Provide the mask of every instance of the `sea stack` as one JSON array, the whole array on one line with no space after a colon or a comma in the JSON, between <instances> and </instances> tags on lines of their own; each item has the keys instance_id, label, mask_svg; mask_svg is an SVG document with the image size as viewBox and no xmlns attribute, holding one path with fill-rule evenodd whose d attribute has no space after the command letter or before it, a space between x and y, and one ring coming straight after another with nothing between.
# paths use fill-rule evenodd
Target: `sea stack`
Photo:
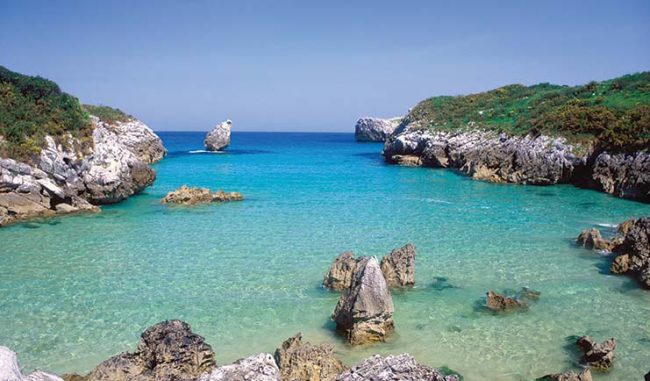
<instances>
[{"instance_id":1,"label":"sea stack","mask_svg":"<svg viewBox=\"0 0 650 381\"><path fill-rule=\"evenodd\" d=\"M227 121L222 122L217 125L207 134L204 142L206 150L211 151L218 151L222 150L227 147L230 143L230 137L231 133L232 121L228 119Z\"/></svg>"}]
</instances>

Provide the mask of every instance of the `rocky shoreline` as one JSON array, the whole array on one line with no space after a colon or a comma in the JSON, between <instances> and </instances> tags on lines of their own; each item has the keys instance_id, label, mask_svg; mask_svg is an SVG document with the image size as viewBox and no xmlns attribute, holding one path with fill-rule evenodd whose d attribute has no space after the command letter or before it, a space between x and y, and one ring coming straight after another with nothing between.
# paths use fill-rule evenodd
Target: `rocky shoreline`
<instances>
[{"instance_id":1,"label":"rocky shoreline","mask_svg":"<svg viewBox=\"0 0 650 381\"><path fill-rule=\"evenodd\" d=\"M596 150L592 147L570 144L564 138L541 135L512 136L502 133L472 129L452 131L430 131L403 124L386 140L382 154L387 162L409 166L423 166L437 168L452 168L475 179L499 183L509 183L539 185L568 184L599 190L619 197L650 203L650 151L646 149L630 153L612 153Z\"/></svg>"},{"instance_id":2,"label":"rocky shoreline","mask_svg":"<svg viewBox=\"0 0 650 381\"><path fill-rule=\"evenodd\" d=\"M85 150L80 148L81 142L69 136L63 141L56 141L51 137L45 137L46 145L32 163L25 163L10 159L0 159L0 226L28 219L80 212L99 212L98 205L115 203L125 199L152 184L156 176L155 171L148 165L162 159L167 152L160 139L149 127L139 120L131 118L127 121L116 121L108 122L91 115L90 120L93 126L92 139L92 146Z\"/></svg>"}]
</instances>

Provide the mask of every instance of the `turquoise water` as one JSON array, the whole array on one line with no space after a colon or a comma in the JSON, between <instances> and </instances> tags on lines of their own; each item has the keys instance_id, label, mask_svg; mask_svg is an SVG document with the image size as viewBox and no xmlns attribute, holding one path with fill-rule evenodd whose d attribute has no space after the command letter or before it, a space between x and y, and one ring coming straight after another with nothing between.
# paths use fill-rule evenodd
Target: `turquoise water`
<instances>
[{"instance_id":1,"label":"turquoise water","mask_svg":"<svg viewBox=\"0 0 650 381\"><path fill-rule=\"evenodd\" d=\"M171 318L184 319L213 346L219 365L262 351L272 351L285 339L300 330L308 341L334 343L338 355L349 365L372 353L410 353L431 366L445 365L464 374L467 380L522 380L573 367L577 355L566 341L570 335L592 334L598 341L614 335L618 340L615 370L596 380L639 380L650 368L650 292L640 290L629 278L605 275L606 261L592 252L575 247L571 242L581 229L601 224L614 224L631 216L650 215L650 206L568 186L541 187L491 184L474 181L447 170L418 169L384 165L379 154L381 144L355 144L352 134L299 134L235 133L227 154L188 154L202 147L202 133L161 133L170 155L156 166L159 179L146 192L117 205L104 207L101 214L66 217L0 229L0 343L17 351L24 370L39 368L61 373L86 371L116 352L134 349L141 331L156 322ZM320 288L322 277L334 256L350 248L359 254L380 256L410 241L418 247L415 289L394 294L396 333L388 343L352 349L334 334L330 317L339 295ZM248 198L244 202L186 208L160 205L162 196L183 184L242 192ZM489 314L477 307L487 289L512 289L528 286L542 292L541 299L526 312L500 316Z\"/></svg>"}]
</instances>

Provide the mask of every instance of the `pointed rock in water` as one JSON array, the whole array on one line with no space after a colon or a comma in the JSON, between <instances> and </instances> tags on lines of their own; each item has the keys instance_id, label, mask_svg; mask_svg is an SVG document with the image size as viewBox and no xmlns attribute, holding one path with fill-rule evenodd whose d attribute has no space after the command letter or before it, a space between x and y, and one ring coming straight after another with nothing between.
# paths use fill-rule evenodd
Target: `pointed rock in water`
<instances>
[{"instance_id":1,"label":"pointed rock in water","mask_svg":"<svg viewBox=\"0 0 650 381\"><path fill-rule=\"evenodd\" d=\"M577 238L577 243L582 246L588 249L598 250L602 250L611 251L612 247L612 243L607 240L602 238L600 231L594 228L593 229L583 230Z\"/></svg>"},{"instance_id":2,"label":"pointed rock in water","mask_svg":"<svg viewBox=\"0 0 650 381\"><path fill-rule=\"evenodd\" d=\"M357 267L357 264L360 259L355 259L353 251L346 251L337 256L331 265L323 280L323 285L324 287L336 290L343 290L347 289L351 286L354 273Z\"/></svg>"},{"instance_id":3,"label":"pointed rock in water","mask_svg":"<svg viewBox=\"0 0 650 381\"><path fill-rule=\"evenodd\" d=\"M275 360L280 369L282 380L319 381L334 381L336 377L347 369L333 354L333 346L328 344L313 345L309 343L302 343L302 338L300 333L284 341L281 347L276 350L275 355Z\"/></svg>"},{"instance_id":4,"label":"pointed rock in water","mask_svg":"<svg viewBox=\"0 0 650 381\"><path fill-rule=\"evenodd\" d=\"M389 287L397 288L401 287L412 286L415 284L415 265L416 249L414 245L409 243L401 248L393 250L390 254L384 256L381 262L381 269L384 276Z\"/></svg>"},{"instance_id":5,"label":"pointed rock in water","mask_svg":"<svg viewBox=\"0 0 650 381\"><path fill-rule=\"evenodd\" d=\"M337 330L345 332L348 343L355 345L374 342L382 342L394 329L394 322L392 317L394 308L389 289L376 258L362 258L359 262L350 288L340 298L332 316L337 325Z\"/></svg>"},{"instance_id":6,"label":"pointed rock in water","mask_svg":"<svg viewBox=\"0 0 650 381\"><path fill-rule=\"evenodd\" d=\"M577 344L584 354L580 359L580 363L598 370L605 371L609 370L613 364L614 358L614 351L616 347L616 342L614 338L611 338L601 343L597 343L590 336L582 336L577 340Z\"/></svg>"},{"instance_id":7,"label":"pointed rock in water","mask_svg":"<svg viewBox=\"0 0 650 381\"><path fill-rule=\"evenodd\" d=\"M342 374L335 380L340 381L391 381L395 380L406 381L458 381L460 378L456 375L451 375L445 376L440 371L418 363L413 357L408 354L403 354L383 357L379 355L375 355L365 360L356 366Z\"/></svg>"},{"instance_id":8,"label":"pointed rock in water","mask_svg":"<svg viewBox=\"0 0 650 381\"><path fill-rule=\"evenodd\" d=\"M503 311L515 309L523 308L527 307L527 303L507 296L498 294L491 290L489 290L486 295L486 307L493 311Z\"/></svg>"},{"instance_id":9,"label":"pointed rock in water","mask_svg":"<svg viewBox=\"0 0 650 381\"><path fill-rule=\"evenodd\" d=\"M194 205L204 203L216 202L237 201L243 200L243 196L237 192L233 192L227 193L221 190L213 192L206 188L191 188L184 185L178 189L167 194L161 201L164 204L171 203L185 205Z\"/></svg>"},{"instance_id":10,"label":"pointed rock in water","mask_svg":"<svg viewBox=\"0 0 650 381\"><path fill-rule=\"evenodd\" d=\"M357 141L383 142L392 134L399 125L403 117L398 117L396 118L387 119L373 118L361 118L357 120L355 128L355 137Z\"/></svg>"},{"instance_id":11,"label":"pointed rock in water","mask_svg":"<svg viewBox=\"0 0 650 381\"><path fill-rule=\"evenodd\" d=\"M238 360L234 363L216 368L210 373L205 374L200 377L198 381L281 381L280 371L274 360L273 355L266 353L261 354Z\"/></svg>"},{"instance_id":12,"label":"pointed rock in water","mask_svg":"<svg viewBox=\"0 0 650 381\"><path fill-rule=\"evenodd\" d=\"M230 143L230 137L231 133L232 121L231 120L227 120L215 126L206 136L204 142L206 150L211 151L217 151L222 150L227 147Z\"/></svg>"},{"instance_id":13,"label":"pointed rock in water","mask_svg":"<svg viewBox=\"0 0 650 381\"><path fill-rule=\"evenodd\" d=\"M578 373L571 371L559 374L551 374L538 379L535 381L592 381L591 371L587 368L588 369L584 369Z\"/></svg>"}]
</instances>

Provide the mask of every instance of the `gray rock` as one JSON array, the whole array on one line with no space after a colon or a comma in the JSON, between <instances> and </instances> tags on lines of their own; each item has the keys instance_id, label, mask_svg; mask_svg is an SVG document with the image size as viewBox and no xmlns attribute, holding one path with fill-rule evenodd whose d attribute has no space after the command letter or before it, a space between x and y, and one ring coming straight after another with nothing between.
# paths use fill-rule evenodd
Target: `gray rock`
<instances>
[{"instance_id":1,"label":"gray rock","mask_svg":"<svg viewBox=\"0 0 650 381\"><path fill-rule=\"evenodd\" d=\"M612 264L611 271L618 274L626 273L636 277L644 287L650 288L650 217L643 217L636 220L632 224L627 221L621 231L626 232L623 236L622 243L615 248L617 255Z\"/></svg>"},{"instance_id":2,"label":"gray rock","mask_svg":"<svg viewBox=\"0 0 650 381\"><path fill-rule=\"evenodd\" d=\"M309 343L303 343L301 334L299 333L283 342L281 347L276 350L275 355L275 360L280 369L281 376L283 380L325 381L334 381L336 377L347 369L333 354L333 346L328 344L313 345Z\"/></svg>"},{"instance_id":3,"label":"gray rock","mask_svg":"<svg viewBox=\"0 0 650 381\"><path fill-rule=\"evenodd\" d=\"M350 288L341 296L332 316L337 325L337 329L345 334L349 343L353 345L385 341L386 337L394 330L394 322L392 317L394 310L392 299L387 285L376 258L362 258L359 262Z\"/></svg>"},{"instance_id":4,"label":"gray rock","mask_svg":"<svg viewBox=\"0 0 650 381\"><path fill-rule=\"evenodd\" d=\"M206 150L213 151L217 151L222 150L227 147L230 143L230 137L231 133L232 121L231 120L227 120L217 125L207 134L204 142Z\"/></svg>"},{"instance_id":5,"label":"gray rock","mask_svg":"<svg viewBox=\"0 0 650 381\"><path fill-rule=\"evenodd\" d=\"M36 371L23 378L23 381L63 381L63 379L55 375L54 375L40 371Z\"/></svg>"},{"instance_id":6,"label":"gray rock","mask_svg":"<svg viewBox=\"0 0 650 381\"><path fill-rule=\"evenodd\" d=\"M403 117L398 117L396 118L387 119L373 118L361 118L357 120L355 128L355 137L357 141L383 142L392 134L399 125Z\"/></svg>"},{"instance_id":7,"label":"gray rock","mask_svg":"<svg viewBox=\"0 0 650 381\"><path fill-rule=\"evenodd\" d=\"M323 285L324 287L336 290L344 290L350 288L352 281L359 259L355 259L353 251L346 251L337 256L331 265L323 280Z\"/></svg>"},{"instance_id":8,"label":"gray rock","mask_svg":"<svg viewBox=\"0 0 650 381\"><path fill-rule=\"evenodd\" d=\"M619 197L637 200L645 202L650 202L650 152L646 151L639 151L631 154L620 153L618 154L612 154L605 152L598 155L594 162L592 172L592 178L596 184L596 188Z\"/></svg>"},{"instance_id":9,"label":"gray rock","mask_svg":"<svg viewBox=\"0 0 650 381\"><path fill-rule=\"evenodd\" d=\"M261 353L259 355L241 359L232 364L223 366L216 368L211 372L200 377L198 381L281 381L280 371L274 360L273 356L267 353Z\"/></svg>"},{"instance_id":10,"label":"gray rock","mask_svg":"<svg viewBox=\"0 0 650 381\"><path fill-rule=\"evenodd\" d=\"M408 354L394 355L383 357L379 355L375 355L365 360L356 366L342 374L335 380L340 381L392 381L396 380L405 381L458 381L459 377L455 375L444 376L440 371L418 363L413 357Z\"/></svg>"},{"instance_id":11,"label":"gray rock","mask_svg":"<svg viewBox=\"0 0 650 381\"><path fill-rule=\"evenodd\" d=\"M198 187L191 188L184 185L178 189L167 194L161 201L162 203L167 204L193 205L205 203L235 201L241 201L245 198L240 193L236 192L231 192L227 193L222 190L216 192L212 192L206 188L196 188Z\"/></svg>"},{"instance_id":12,"label":"gray rock","mask_svg":"<svg viewBox=\"0 0 650 381\"><path fill-rule=\"evenodd\" d=\"M389 287L397 288L411 286L415 285L415 265L416 249L414 245L409 243L401 248L393 250L392 252L382 258L381 263L381 269L385 279Z\"/></svg>"},{"instance_id":13,"label":"gray rock","mask_svg":"<svg viewBox=\"0 0 650 381\"><path fill-rule=\"evenodd\" d=\"M5 381L22 381L22 375L17 361L17 357L15 353L8 348L0 345L0 380Z\"/></svg>"},{"instance_id":14,"label":"gray rock","mask_svg":"<svg viewBox=\"0 0 650 381\"><path fill-rule=\"evenodd\" d=\"M609 370L613 364L614 358L614 353L616 346L616 342L614 338L611 338L601 343L597 343L590 336L582 336L577 341L578 347L583 351L583 355L580 360L580 363L586 366L603 371Z\"/></svg>"}]
</instances>

